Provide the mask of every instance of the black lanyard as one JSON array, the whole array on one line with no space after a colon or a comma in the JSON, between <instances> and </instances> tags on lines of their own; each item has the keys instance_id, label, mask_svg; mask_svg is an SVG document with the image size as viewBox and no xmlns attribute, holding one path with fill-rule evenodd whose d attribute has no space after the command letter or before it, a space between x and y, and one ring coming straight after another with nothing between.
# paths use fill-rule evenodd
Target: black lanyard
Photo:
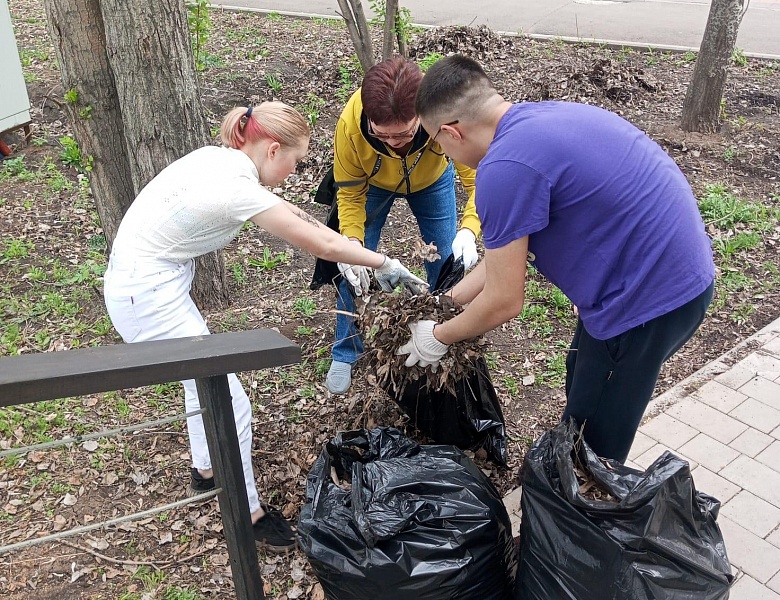
<instances>
[{"instance_id":1,"label":"black lanyard","mask_svg":"<svg viewBox=\"0 0 780 600\"><path fill-rule=\"evenodd\" d=\"M367 216L364 227L368 226L394 197L398 192L404 181L408 182L408 187L411 188L410 176L416 167L425 151L431 147L426 144L418 154L409 169L405 171L404 175L395 188L381 203L371 214Z\"/></svg>"}]
</instances>

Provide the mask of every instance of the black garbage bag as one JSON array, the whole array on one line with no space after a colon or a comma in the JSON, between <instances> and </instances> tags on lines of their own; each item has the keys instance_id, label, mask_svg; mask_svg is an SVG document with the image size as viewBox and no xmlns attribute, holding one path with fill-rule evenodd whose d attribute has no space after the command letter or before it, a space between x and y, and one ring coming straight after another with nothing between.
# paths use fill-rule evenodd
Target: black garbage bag
<instances>
[{"instance_id":1,"label":"black garbage bag","mask_svg":"<svg viewBox=\"0 0 780 600\"><path fill-rule=\"evenodd\" d=\"M333 166L331 166L318 186L314 199L315 202L329 206L329 210L325 223L327 227L337 232L341 231L338 213L338 206L335 200L336 189ZM310 289L315 290L325 285L332 284L338 288L341 278L337 263L323 259L316 258Z\"/></svg>"},{"instance_id":2,"label":"black garbage bag","mask_svg":"<svg viewBox=\"0 0 780 600\"><path fill-rule=\"evenodd\" d=\"M526 455L522 470L522 520L520 534L520 553L515 598L523 600L672 600L726 600L733 579L722 536L716 521L720 504L716 499L695 490L688 463L667 451L643 472L626 467L615 461L598 458L582 439L574 421L570 420L543 434ZM609 494L608 499L597 499L581 493L578 472Z\"/></svg>"},{"instance_id":3,"label":"black garbage bag","mask_svg":"<svg viewBox=\"0 0 780 600\"><path fill-rule=\"evenodd\" d=\"M383 388L408 416L416 428L424 435L439 444L447 444L475 451L483 448L495 463L506 466L507 462L505 423L500 403L491 380L487 365L483 358L476 360L474 369L469 376L455 383L455 392L429 389L426 376L407 384L399 395L390 383ZM464 266L461 258L455 260L452 255L444 263L433 292L443 292L450 289L464 277Z\"/></svg>"},{"instance_id":4,"label":"black garbage bag","mask_svg":"<svg viewBox=\"0 0 780 600\"><path fill-rule=\"evenodd\" d=\"M475 464L459 450L450 446L420 446L392 427L341 433L326 445L307 478L306 499L297 528L299 542L329 600L489 600L510 598L513 588L515 561L509 516L496 489Z\"/></svg>"},{"instance_id":5,"label":"black garbage bag","mask_svg":"<svg viewBox=\"0 0 780 600\"><path fill-rule=\"evenodd\" d=\"M419 432L437 443L447 444L474 451L484 449L491 460L503 466L507 465L507 454L504 417L484 359L479 359L470 375L455 384L455 393L445 390L434 390L427 387L427 378L423 376L406 384L400 395L389 383L384 389L409 417L410 421Z\"/></svg>"}]
</instances>

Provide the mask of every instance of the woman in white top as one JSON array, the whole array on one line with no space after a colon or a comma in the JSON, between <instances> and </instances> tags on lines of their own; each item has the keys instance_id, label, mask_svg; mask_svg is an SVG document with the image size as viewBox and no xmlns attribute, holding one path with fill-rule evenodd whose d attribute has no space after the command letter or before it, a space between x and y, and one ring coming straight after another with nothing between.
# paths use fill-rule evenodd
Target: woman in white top
<instances>
[{"instance_id":1,"label":"woman in white top","mask_svg":"<svg viewBox=\"0 0 780 600\"><path fill-rule=\"evenodd\" d=\"M352 243L303 211L276 196L263 186L276 186L288 176L307 152L310 130L304 118L296 110L280 102L266 102L254 107L233 109L223 120L220 132L224 147L209 146L193 151L165 168L141 191L122 220L112 250L105 276L104 294L108 312L116 329L127 343L209 334L207 325L189 295L196 257L226 246L238 233L248 220L272 234L325 260L374 268L377 279L385 290L400 283L410 285L423 283L397 261ZM229 381L252 521L257 542L272 551L284 551L295 546L294 534L288 522L277 512L259 502L251 460L251 404L236 375L230 374ZM202 492L215 487L201 415L187 419L192 458L190 492ZM194 380L184 381L186 412L198 411L200 407Z\"/></svg>"}]
</instances>

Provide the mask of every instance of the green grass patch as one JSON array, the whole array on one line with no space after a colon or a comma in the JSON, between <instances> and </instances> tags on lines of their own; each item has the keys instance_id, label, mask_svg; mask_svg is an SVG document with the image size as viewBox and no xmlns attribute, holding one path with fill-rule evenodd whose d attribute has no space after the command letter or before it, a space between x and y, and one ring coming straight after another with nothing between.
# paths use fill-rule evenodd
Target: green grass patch
<instances>
[{"instance_id":1,"label":"green grass patch","mask_svg":"<svg viewBox=\"0 0 780 600\"><path fill-rule=\"evenodd\" d=\"M777 211L763 205L744 201L732 194L721 184L707 185L704 193L698 202L699 209L706 224L715 226L719 229L727 229L732 228L739 224L756 226L760 230L764 230L772 226L772 221L777 219Z\"/></svg>"},{"instance_id":2,"label":"green grass patch","mask_svg":"<svg viewBox=\"0 0 780 600\"><path fill-rule=\"evenodd\" d=\"M302 317L309 318L313 316L317 311L317 307L316 303L313 299L306 297L301 297L296 299L293 305L293 311Z\"/></svg>"},{"instance_id":3,"label":"green grass patch","mask_svg":"<svg viewBox=\"0 0 780 600\"><path fill-rule=\"evenodd\" d=\"M264 247L263 252L263 256L259 258L249 257L246 262L251 266L265 270L271 270L280 264L287 262L288 258L287 254L283 252L274 254L268 247Z\"/></svg>"}]
</instances>

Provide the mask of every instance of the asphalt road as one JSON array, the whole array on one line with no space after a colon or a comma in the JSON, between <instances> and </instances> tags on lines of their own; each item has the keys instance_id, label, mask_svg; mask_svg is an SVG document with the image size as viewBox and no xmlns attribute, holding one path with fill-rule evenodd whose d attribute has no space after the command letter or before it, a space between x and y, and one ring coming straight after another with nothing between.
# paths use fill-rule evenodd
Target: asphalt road
<instances>
[{"instance_id":1,"label":"asphalt road","mask_svg":"<svg viewBox=\"0 0 780 600\"><path fill-rule=\"evenodd\" d=\"M699 49L711 4L705 0L497 0L479 3L469 0L401 0L401 5L409 9L414 23L425 25L486 25L495 31L614 42L628 45L635 44L660 48ZM780 0L751 0L738 33L737 47L750 55L759 55L780 60ZM337 0L227 0L213 5L300 14L304 13L335 17L339 10ZM364 9L368 12L368 0L363 0Z\"/></svg>"}]
</instances>

